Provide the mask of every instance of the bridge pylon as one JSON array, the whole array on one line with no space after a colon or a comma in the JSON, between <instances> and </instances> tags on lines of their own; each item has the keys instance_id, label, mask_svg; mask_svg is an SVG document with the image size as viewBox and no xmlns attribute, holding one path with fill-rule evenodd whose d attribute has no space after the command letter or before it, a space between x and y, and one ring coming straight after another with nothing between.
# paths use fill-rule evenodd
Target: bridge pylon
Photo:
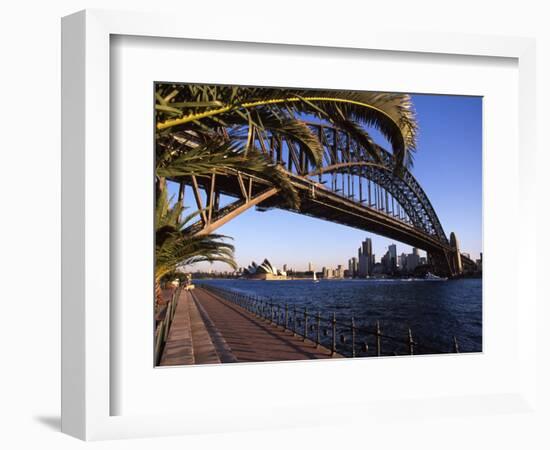
<instances>
[{"instance_id":1,"label":"bridge pylon","mask_svg":"<svg viewBox=\"0 0 550 450\"><path fill-rule=\"evenodd\" d=\"M450 243L452 250L450 257L451 267L451 276L459 276L463 274L463 269L461 256L458 239L455 233L451 231L450 238Z\"/></svg>"},{"instance_id":2,"label":"bridge pylon","mask_svg":"<svg viewBox=\"0 0 550 450\"><path fill-rule=\"evenodd\" d=\"M453 278L462 276L464 272L463 263L463 258L460 252L458 240L455 233L452 232L449 239L450 249L443 249L443 251L432 252L428 252L429 258L429 262L432 266L436 274L440 276L449 277Z\"/></svg>"}]
</instances>

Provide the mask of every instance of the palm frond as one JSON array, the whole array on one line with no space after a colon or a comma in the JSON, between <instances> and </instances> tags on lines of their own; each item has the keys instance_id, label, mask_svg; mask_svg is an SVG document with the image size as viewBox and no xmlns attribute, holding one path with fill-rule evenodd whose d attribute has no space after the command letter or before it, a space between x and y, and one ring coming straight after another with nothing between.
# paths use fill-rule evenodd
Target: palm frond
<instances>
[{"instance_id":1,"label":"palm frond","mask_svg":"<svg viewBox=\"0 0 550 450\"><path fill-rule=\"evenodd\" d=\"M299 120L292 116L277 116L274 111L267 108L254 110L254 115L261 120L262 128L273 135L281 135L298 144L305 150L308 158L315 167L321 166L324 149L318 138L307 125L304 121Z\"/></svg>"},{"instance_id":2,"label":"palm frond","mask_svg":"<svg viewBox=\"0 0 550 450\"><path fill-rule=\"evenodd\" d=\"M320 100L316 104L323 104L323 109L336 123L341 122L342 115L347 118L361 125L378 129L391 144L397 165L406 167L410 166L410 156L416 149L416 143L418 127L415 111L409 94L368 92L336 91L330 93L333 97L349 101L340 103ZM303 94L309 96L326 95L326 91L304 91ZM371 108L362 107L362 104L370 104Z\"/></svg>"},{"instance_id":3,"label":"palm frond","mask_svg":"<svg viewBox=\"0 0 550 450\"><path fill-rule=\"evenodd\" d=\"M308 114L330 121L344 128L351 127L347 121L352 121L364 127L373 127L379 130L391 144L397 166L409 166L412 161L412 155L416 147L417 124L414 109L409 95L387 93L288 89L211 86L205 99L204 89L199 89L194 85L182 86L179 95L189 101L218 101L224 105L220 107L199 107L182 110L182 117L173 120L163 115L158 116L160 127L183 124L192 119L202 121L214 116L232 114L236 110L253 110L257 108L278 106L282 109L287 108L295 113ZM354 137L363 146L365 141L360 134L354 133ZM198 92L202 92L203 97L197 98ZM373 147L364 146L368 152Z\"/></svg>"},{"instance_id":4,"label":"palm frond","mask_svg":"<svg viewBox=\"0 0 550 450\"><path fill-rule=\"evenodd\" d=\"M177 152L177 156L157 168L157 175L170 178L211 175L215 170L218 174L227 171L237 171L258 177L270 182L279 189L280 193L290 207L295 208L299 205L299 198L296 190L292 184L287 173L257 150L253 148L245 152L245 145L244 141L232 142L218 136L211 136L208 141L193 147L186 146L181 150Z\"/></svg>"},{"instance_id":5,"label":"palm frond","mask_svg":"<svg viewBox=\"0 0 550 450\"><path fill-rule=\"evenodd\" d=\"M170 234L161 245L156 245L156 252L155 279L159 280L167 274L177 269L200 262L221 262L227 264L233 268L237 267L234 257L234 246L224 241L227 237L222 235L214 234L196 236L198 235L191 236L179 231Z\"/></svg>"}]
</instances>

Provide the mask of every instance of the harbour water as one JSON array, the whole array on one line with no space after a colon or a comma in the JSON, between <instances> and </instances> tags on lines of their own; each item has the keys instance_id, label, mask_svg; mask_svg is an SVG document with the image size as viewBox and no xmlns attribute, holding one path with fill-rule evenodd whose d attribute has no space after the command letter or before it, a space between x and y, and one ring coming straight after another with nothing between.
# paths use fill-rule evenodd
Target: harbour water
<instances>
[{"instance_id":1,"label":"harbour water","mask_svg":"<svg viewBox=\"0 0 550 450\"><path fill-rule=\"evenodd\" d=\"M406 339L410 328L417 345L414 353L448 353L454 351L454 338L456 338L460 352L482 352L482 279L462 279L442 281L388 279L380 280L322 280L316 283L311 280L266 281L235 279L227 280L215 279L211 280L197 280L196 284L205 284L267 299L282 307L306 309L312 314L320 313L323 317L330 318L334 312L339 322L348 323L354 318L356 326L374 329L378 320L382 334L397 338L383 345L383 354L407 354ZM360 344L367 343L369 348L373 349L376 344L372 335L359 333L357 339ZM372 350L367 351L364 356L372 355Z\"/></svg>"}]
</instances>

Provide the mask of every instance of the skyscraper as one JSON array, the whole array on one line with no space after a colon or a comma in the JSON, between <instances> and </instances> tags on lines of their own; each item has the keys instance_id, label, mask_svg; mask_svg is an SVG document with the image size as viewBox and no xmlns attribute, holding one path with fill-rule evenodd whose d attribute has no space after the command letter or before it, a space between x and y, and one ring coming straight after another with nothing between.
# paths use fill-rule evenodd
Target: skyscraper
<instances>
[{"instance_id":1,"label":"skyscraper","mask_svg":"<svg viewBox=\"0 0 550 450\"><path fill-rule=\"evenodd\" d=\"M308 265L308 270L309 272L313 272L314 270L312 262L309 262Z\"/></svg>"},{"instance_id":2,"label":"skyscraper","mask_svg":"<svg viewBox=\"0 0 550 450\"><path fill-rule=\"evenodd\" d=\"M415 252L416 249L413 248L413 253L407 255L406 264L407 272L412 273L419 264L420 266L420 259L419 252L417 251Z\"/></svg>"},{"instance_id":3,"label":"skyscraper","mask_svg":"<svg viewBox=\"0 0 550 450\"><path fill-rule=\"evenodd\" d=\"M389 260L389 262L391 270L395 270L397 267L398 262L397 257L397 251L395 243L388 246Z\"/></svg>"},{"instance_id":4,"label":"skyscraper","mask_svg":"<svg viewBox=\"0 0 550 450\"><path fill-rule=\"evenodd\" d=\"M483 253L480 253L480 258L477 260L476 261L477 270L480 271L482 271L482 265L483 267L482 258Z\"/></svg>"},{"instance_id":5,"label":"skyscraper","mask_svg":"<svg viewBox=\"0 0 550 450\"><path fill-rule=\"evenodd\" d=\"M357 276L358 272L358 260L356 257L352 257L348 262L348 267L349 275L350 277L354 277Z\"/></svg>"},{"instance_id":6,"label":"skyscraper","mask_svg":"<svg viewBox=\"0 0 550 450\"><path fill-rule=\"evenodd\" d=\"M382 263L384 273L390 273L392 272L392 268L390 254L389 250L382 256L381 261L381 265Z\"/></svg>"},{"instance_id":7,"label":"skyscraper","mask_svg":"<svg viewBox=\"0 0 550 450\"><path fill-rule=\"evenodd\" d=\"M365 277L372 274L372 269L374 265L374 257L372 253L372 242L370 238L366 238L362 243L362 247L358 249L358 268L357 272L359 277Z\"/></svg>"},{"instance_id":8,"label":"skyscraper","mask_svg":"<svg viewBox=\"0 0 550 450\"><path fill-rule=\"evenodd\" d=\"M407 270L407 255L403 252L399 257L399 262L400 270L402 271Z\"/></svg>"}]
</instances>

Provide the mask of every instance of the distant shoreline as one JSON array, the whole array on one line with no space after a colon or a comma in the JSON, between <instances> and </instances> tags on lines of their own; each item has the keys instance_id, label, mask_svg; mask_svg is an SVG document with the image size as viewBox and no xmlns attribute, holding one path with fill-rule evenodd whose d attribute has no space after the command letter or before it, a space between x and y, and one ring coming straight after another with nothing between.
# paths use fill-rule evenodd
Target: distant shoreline
<instances>
[{"instance_id":1,"label":"distant shoreline","mask_svg":"<svg viewBox=\"0 0 550 450\"><path fill-rule=\"evenodd\" d=\"M371 277L369 278L331 278L327 279L323 278L319 278L314 281L325 282L358 281L434 281L432 280L425 280L424 278L406 277ZM213 277L209 278L203 277L205 278L192 278L194 282L203 280L207 281L224 280L247 281L262 281L275 282L298 281L306 281L313 282L314 278L293 278L266 280L250 278L218 277ZM457 279L482 279L482 276L470 276L468 277L462 277Z\"/></svg>"}]
</instances>

